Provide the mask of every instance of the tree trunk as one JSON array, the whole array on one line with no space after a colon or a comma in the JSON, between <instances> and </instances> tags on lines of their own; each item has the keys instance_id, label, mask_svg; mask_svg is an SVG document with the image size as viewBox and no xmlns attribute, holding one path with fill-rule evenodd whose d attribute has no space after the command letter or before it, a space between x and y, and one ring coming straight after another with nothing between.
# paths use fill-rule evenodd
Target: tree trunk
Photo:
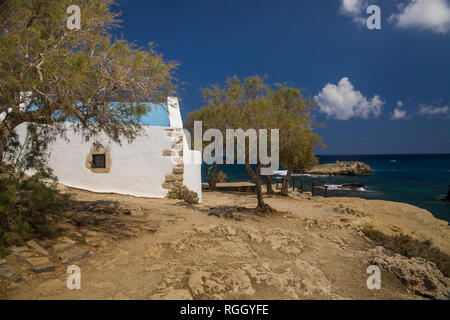
<instances>
[{"instance_id":1,"label":"tree trunk","mask_svg":"<svg viewBox=\"0 0 450 320\"><path fill-rule=\"evenodd\" d=\"M6 150L9 138L11 137L13 133L15 128L24 121L22 120L18 117L11 114L7 114L4 120L0 122L0 162L3 162L4 158L4 154Z\"/></svg>"},{"instance_id":2,"label":"tree trunk","mask_svg":"<svg viewBox=\"0 0 450 320\"><path fill-rule=\"evenodd\" d=\"M283 179L281 194L281 195L286 196L289 194L289 190L290 184L289 186L291 176L293 169L293 167L289 165L285 179Z\"/></svg>"},{"instance_id":3,"label":"tree trunk","mask_svg":"<svg viewBox=\"0 0 450 320\"><path fill-rule=\"evenodd\" d=\"M209 187L209 190L216 190L217 179L219 171L220 165L221 164L215 164L211 165L206 165L206 175ZM214 167L214 171L212 171L213 165Z\"/></svg>"},{"instance_id":4,"label":"tree trunk","mask_svg":"<svg viewBox=\"0 0 450 320\"><path fill-rule=\"evenodd\" d=\"M257 168L256 172L251 168L250 164L246 163L246 165L245 163L246 169L249 174L253 179L255 183L256 188L256 192L258 203L257 207L256 209L264 213L270 212L271 213L276 211L269 206L269 205L265 204L263 197L262 188L260 179L259 175L260 167Z\"/></svg>"},{"instance_id":5,"label":"tree trunk","mask_svg":"<svg viewBox=\"0 0 450 320\"><path fill-rule=\"evenodd\" d=\"M211 168L207 163L205 169L205 174L208 184L210 192L212 189L212 183L210 175Z\"/></svg>"},{"instance_id":6,"label":"tree trunk","mask_svg":"<svg viewBox=\"0 0 450 320\"><path fill-rule=\"evenodd\" d=\"M273 190L272 181L272 176L266 175L264 177L266 181L267 189L267 194L273 194L276 192Z\"/></svg>"},{"instance_id":7,"label":"tree trunk","mask_svg":"<svg viewBox=\"0 0 450 320\"><path fill-rule=\"evenodd\" d=\"M212 182L213 190L217 190L216 189L217 180L220 166L220 164L214 164L214 170L212 178Z\"/></svg>"}]
</instances>

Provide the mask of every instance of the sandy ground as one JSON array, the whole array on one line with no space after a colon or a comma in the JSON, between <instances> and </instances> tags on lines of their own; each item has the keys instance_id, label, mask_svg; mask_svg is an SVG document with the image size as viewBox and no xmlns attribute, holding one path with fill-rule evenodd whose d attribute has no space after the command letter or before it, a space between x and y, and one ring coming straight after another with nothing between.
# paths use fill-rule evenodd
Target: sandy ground
<instances>
[{"instance_id":1,"label":"sandy ground","mask_svg":"<svg viewBox=\"0 0 450 320\"><path fill-rule=\"evenodd\" d=\"M75 226L68 218L62 225L65 235L79 242L79 246L91 248L90 256L72 263L81 267L81 290L68 290L66 284L67 266L52 258L57 267L55 272L35 274L27 270L27 264L10 255L6 260L23 274L23 280L17 283L0 280L0 295L2 299L389 299L422 299L394 273L382 270L381 290L369 290L366 285L368 260L375 249L374 243L364 237L359 230L362 225L371 224L386 232L395 233L402 232L430 239L445 252L450 252L449 226L444 222L433 218L429 212L404 204L381 201L370 201L353 198L333 198L310 200L293 195L289 197L269 196L265 199L279 213L260 216L251 211L240 212L229 218L208 215L210 209L219 206L236 206L254 208L257 199L253 194L204 192L202 205L188 206L178 200L138 198L120 195L93 193L71 189L78 201L119 201L121 206L131 208L132 215L94 214L101 219ZM83 239L92 234L101 240L93 245L87 244Z\"/></svg>"}]
</instances>

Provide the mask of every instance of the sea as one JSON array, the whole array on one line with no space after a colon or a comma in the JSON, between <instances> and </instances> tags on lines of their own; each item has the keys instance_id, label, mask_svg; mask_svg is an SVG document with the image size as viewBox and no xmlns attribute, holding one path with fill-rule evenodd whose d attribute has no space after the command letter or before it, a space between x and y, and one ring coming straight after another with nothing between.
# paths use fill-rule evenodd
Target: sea
<instances>
[{"instance_id":1,"label":"sea","mask_svg":"<svg viewBox=\"0 0 450 320\"><path fill-rule=\"evenodd\" d=\"M361 176L328 176L302 175L297 178L307 182L314 182L320 184L328 185L328 196L337 197L358 197L368 199L374 199L403 202L428 210L437 218L450 222L450 203L442 201L449 189L450 183L450 154L386 154L382 155L318 155L319 163L333 163L337 161L361 161L371 166L372 174ZM244 165L235 164L233 165L222 165L221 169L227 176L227 182L246 181L252 181L248 175ZM361 184L365 186L352 190L342 188L343 184ZM317 186L316 195L323 195L324 189ZM310 183L304 183L304 191L310 191ZM205 182L204 170L202 170L202 178Z\"/></svg>"}]
</instances>

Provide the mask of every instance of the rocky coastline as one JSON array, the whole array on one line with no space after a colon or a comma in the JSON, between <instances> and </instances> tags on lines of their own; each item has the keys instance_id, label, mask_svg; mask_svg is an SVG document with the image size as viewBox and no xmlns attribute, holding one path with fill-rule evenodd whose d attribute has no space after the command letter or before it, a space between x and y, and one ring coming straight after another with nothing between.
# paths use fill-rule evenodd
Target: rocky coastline
<instances>
[{"instance_id":1,"label":"rocky coastline","mask_svg":"<svg viewBox=\"0 0 450 320\"><path fill-rule=\"evenodd\" d=\"M309 170L305 173L319 175L331 175L352 176L357 176L369 174L371 173L371 167L363 162L355 161L336 161L336 163L319 164L314 166Z\"/></svg>"}]
</instances>

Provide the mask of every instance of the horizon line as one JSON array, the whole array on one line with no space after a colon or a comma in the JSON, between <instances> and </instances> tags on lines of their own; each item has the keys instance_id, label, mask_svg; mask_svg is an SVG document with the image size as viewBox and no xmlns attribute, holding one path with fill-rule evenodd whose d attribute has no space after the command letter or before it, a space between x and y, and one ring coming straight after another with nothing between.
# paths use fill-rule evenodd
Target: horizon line
<instances>
[{"instance_id":1,"label":"horizon line","mask_svg":"<svg viewBox=\"0 0 450 320\"><path fill-rule=\"evenodd\" d=\"M430 152L432 153L365 153L345 154L315 154L315 156L356 156L375 155L450 155L450 152L446 152L442 153Z\"/></svg>"}]
</instances>

